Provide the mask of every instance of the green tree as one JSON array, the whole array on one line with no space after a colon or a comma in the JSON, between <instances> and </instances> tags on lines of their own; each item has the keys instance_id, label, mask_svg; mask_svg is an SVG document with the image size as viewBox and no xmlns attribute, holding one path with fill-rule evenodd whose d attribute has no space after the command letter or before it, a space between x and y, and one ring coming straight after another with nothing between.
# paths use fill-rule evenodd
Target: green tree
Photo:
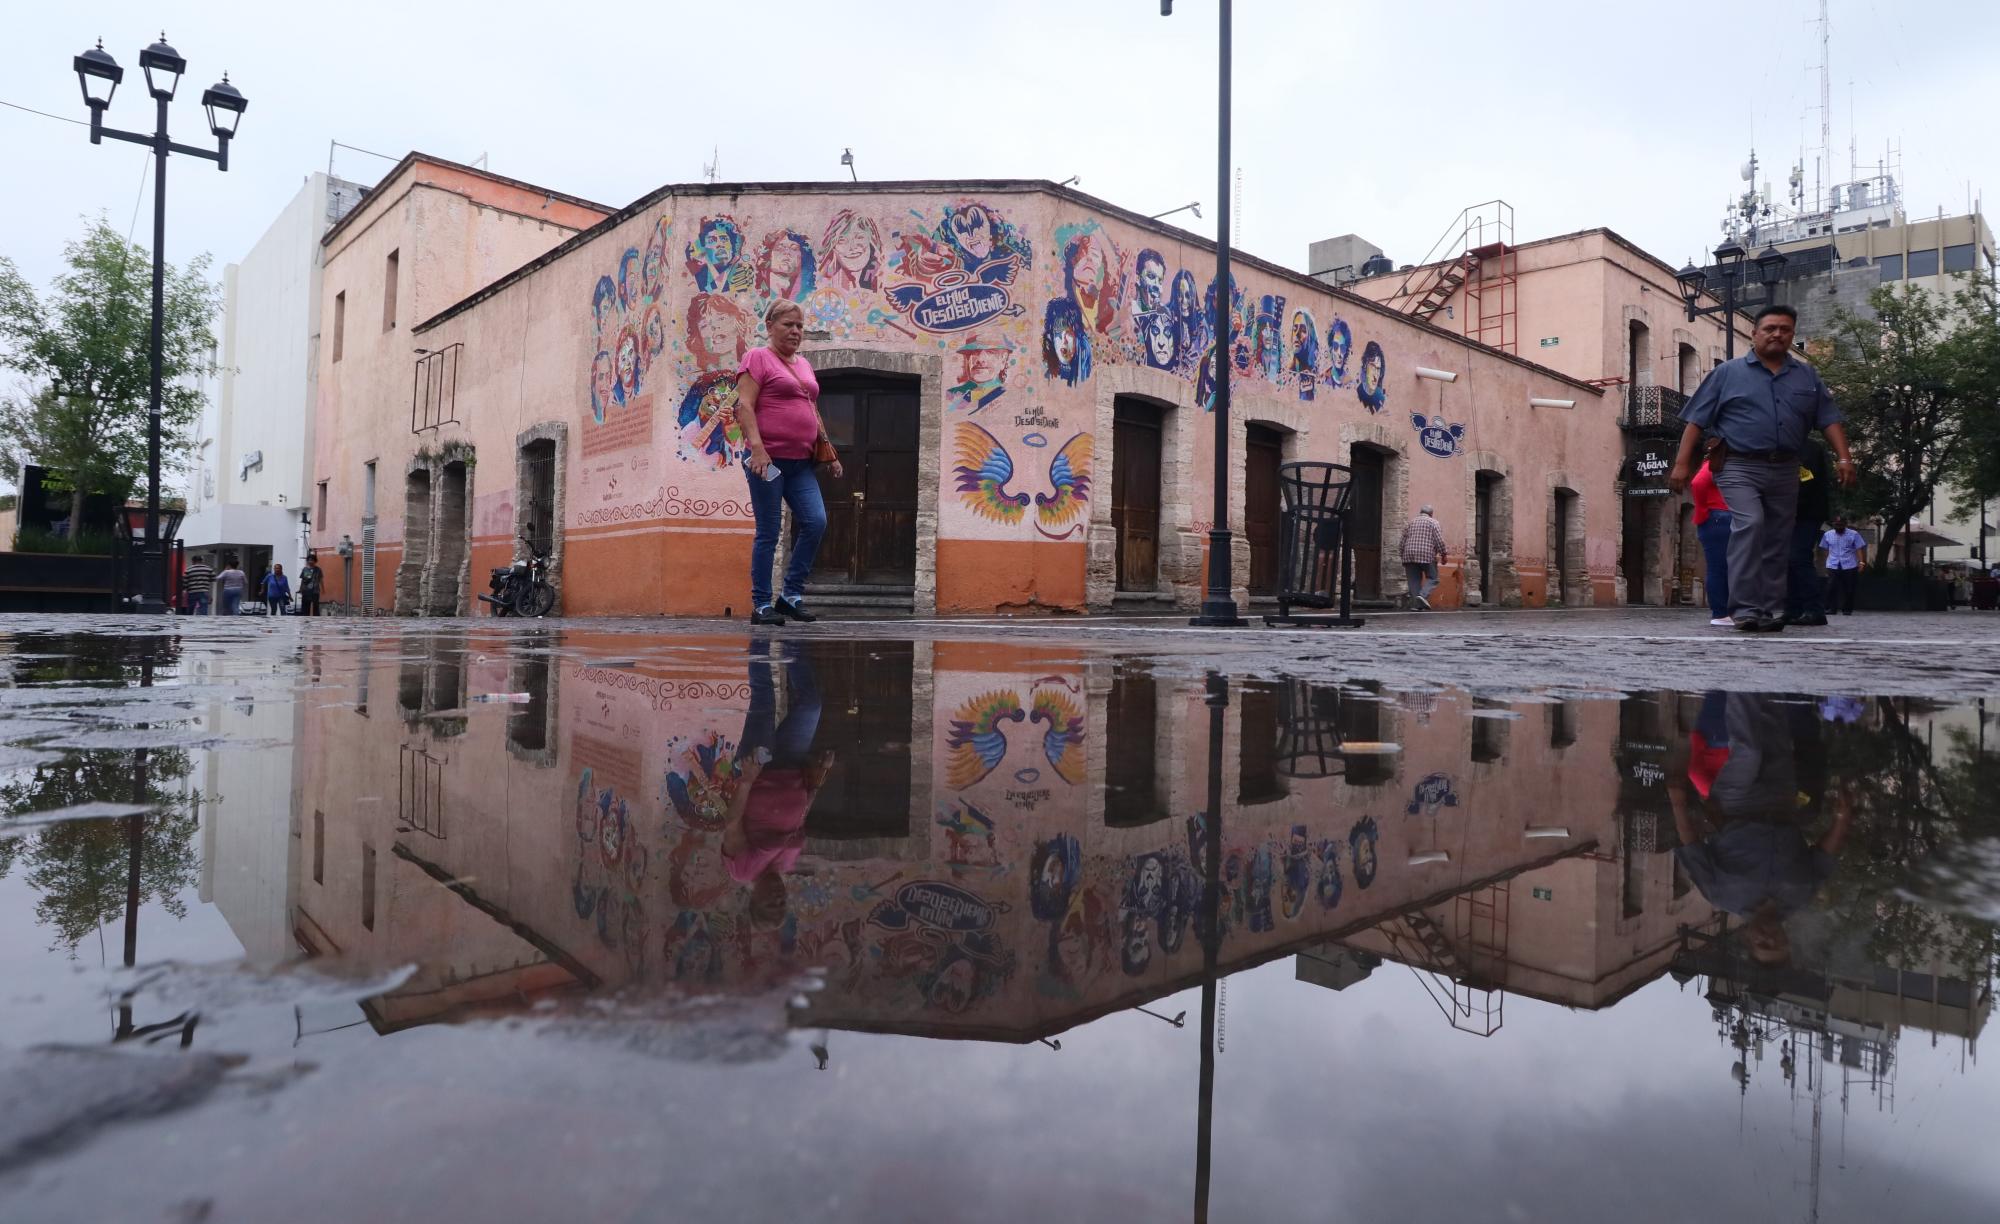
<instances>
[{"instance_id":1,"label":"green tree","mask_svg":"<svg viewBox=\"0 0 2000 1224\"><path fill-rule=\"evenodd\" d=\"M123 498L146 470L150 381L151 252L127 241L100 216L64 251L68 266L45 295L38 295L8 258L0 263L0 363L28 377L29 394L0 402L0 448L14 469L29 459L46 466L72 494L72 522L80 522L84 498L93 491ZM180 269L167 265L163 293L163 390L161 423L163 456L182 453L206 398L194 379L214 372L212 324L221 306L220 287L206 277L209 259L204 253Z\"/></svg>"},{"instance_id":2,"label":"green tree","mask_svg":"<svg viewBox=\"0 0 2000 1224\"><path fill-rule=\"evenodd\" d=\"M1991 286L1969 288L1946 300L1917 286L1884 285L1870 296L1870 314L1839 311L1813 354L1820 373L1842 408L1861 473L1860 486L1842 499L1848 512L1880 518L1885 526L1878 550L1885 554L1919 511L1929 504L1939 483L1965 473L1969 421L2000 398L2000 362L1984 350L1995 333L1981 321ZM1905 553L1914 566L1914 550Z\"/></svg>"},{"instance_id":3,"label":"green tree","mask_svg":"<svg viewBox=\"0 0 2000 1224\"><path fill-rule=\"evenodd\" d=\"M2000 288L1991 277L1975 283L1964 295L1963 308L1964 320L1954 338L1964 375L1989 398L1969 403L1965 423L1965 440L1958 477L1963 490L1957 509L1976 518L1980 502L2000 496Z\"/></svg>"}]
</instances>

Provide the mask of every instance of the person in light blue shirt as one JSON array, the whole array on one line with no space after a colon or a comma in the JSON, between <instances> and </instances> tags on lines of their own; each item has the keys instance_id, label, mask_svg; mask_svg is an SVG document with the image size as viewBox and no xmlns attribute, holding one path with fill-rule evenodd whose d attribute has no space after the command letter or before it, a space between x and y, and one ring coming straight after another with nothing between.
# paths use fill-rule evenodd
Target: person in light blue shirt
<instances>
[{"instance_id":1,"label":"person in light blue shirt","mask_svg":"<svg viewBox=\"0 0 2000 1224\"><path fill-rule=\"evenodd\" d=\"M1668 486L1678 493L1686 488L1693 473L1695 456L1705 431L1719 436L1724 444L1723 462L1715 463L1717 488L1733 513L1727 552L1732 617L1738 629L1773 632L1783 630L1791 544L1799 494L1799 460L1809 432L1818 428L1838 457L1836 473L1842 487L1852 488L1858 478L1838 409L1816 371L1791 353L1797 314L1790 306L1769 305L1757 314L1752 353L1713 369L1680 413L1686 424Z\"/></svg>"},{"instance_id":2,"label":"person in light blue shirt","mask_svg":"<svg viewBox=\"0 0 2000 1224\"><path fill-rule=\"evenodd\" d=\"M1866 569L1867 542L1864 536L1850 527L1844 515L1833 518L1833 526L1822 535L1818 545L1824 551L1829 590L1827 601L1829 611L1837 610L1843 615L1852 615L1860 572Z\"/></svg>"}]
</instances>

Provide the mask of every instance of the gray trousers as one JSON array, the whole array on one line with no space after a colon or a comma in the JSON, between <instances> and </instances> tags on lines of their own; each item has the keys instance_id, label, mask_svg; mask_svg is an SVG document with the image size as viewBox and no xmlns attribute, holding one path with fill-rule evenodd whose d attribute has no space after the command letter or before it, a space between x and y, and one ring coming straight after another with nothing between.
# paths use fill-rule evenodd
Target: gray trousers
<instances>
[{"instance_id":1,"label":"gray trousers","mask_svg":"<svg viewBox=\"0 0 2000 1224\"><path fill-rule=\"evenodd\" d=\"M1774 618L1783 616L1788 586L1789 553L1799 494L1799 463L1776 463L1731 456L1715 479L1718 490L1732 513L1732 528L1726 548L1732 616Z\"/></svg>"}]
</instances>

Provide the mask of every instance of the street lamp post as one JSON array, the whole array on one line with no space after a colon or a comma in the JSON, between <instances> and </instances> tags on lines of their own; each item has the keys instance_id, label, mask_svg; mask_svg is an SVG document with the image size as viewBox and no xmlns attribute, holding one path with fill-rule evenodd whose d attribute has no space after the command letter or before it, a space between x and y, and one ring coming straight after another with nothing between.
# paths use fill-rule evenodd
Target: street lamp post
<instances>
[{"instance_id":1,"label":"street lamp post","mask_svg":"<svg viewBox=\"0 0 2000 1224\"><path fill-rule=\"evenodd\" d=\"M1230 243L1230 141L1232 0L1219 0L1218 164L1216 262L1212 312L1214 391L1213 521L1210 528L1207 586L1200 615L1190 620L1195 626L1236 627L1247 623L1240 615L1232 593L1232 534L1229 527L1229 467L1230 345L1229 315L1231 304ZM1171 16L1173 0L1160 0L1161 16Z\"/></svg>"},{"instance_id":2,"label":"street lamp post","mask_svg":"<svg viewBox=\"0 0 2000 1224\"><path fill-rule=\"evenodd\" d=\"M160 466L163 363L163 323L166 162L171 151L217 162L219 170L227 172L229 146L248 102L226 77L204 92L202 101L217 148L211 151L173 142L168 134L168 110L187 62L162 38L140 52L140 63L156 107L156 127L150 135L105 127L102 119L123 76L123 69L99 43L73 59L90 117L90 140L99 145L104 137L143 145L154 150L154 208L150 359L147 516L144 549L140 569L138 611L153 613L166 612L166 576L160 530Z\"/></svg>"},{"instance_id":3,"label":"street lamp post","mask_svg":"<svg viewBox=\"0 0 2000 1224\"><path fill-rule=\"evenodd\" d=\"M1774 302L1786 257L1769 244L1754 260L1764 291L1760 299L1739 300L1739 288L1743 280L1743 267L1747 251L1732 239L1727 239L1712 252L1720 274L1722 302L1707 306L1698 306L1698 300L1707 285L1708 275L1690 262L1676 276L1690 323L1703 316L1722 315L1725 321L1725 361L1735 357L1735 317L1739 309L1768 305Z\"/></svg>"}]
</instances>

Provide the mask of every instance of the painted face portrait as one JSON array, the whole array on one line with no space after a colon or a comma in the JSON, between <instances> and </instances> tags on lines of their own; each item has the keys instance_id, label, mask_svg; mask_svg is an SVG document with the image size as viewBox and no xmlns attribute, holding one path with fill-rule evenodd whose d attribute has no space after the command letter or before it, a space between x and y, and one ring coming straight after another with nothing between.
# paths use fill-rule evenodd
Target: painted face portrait
<instances>
[{"instance_id":1,"label":"painted face portrait","mask_svg":"<svg viewBox=\"0 0 2000 1224\"><path fill-rule=\"evenodd\" d=\"M954 241L975 264L983 263L992 257L997 244L993 220L984 208L978 205L968 205L953 209L949 218L950 233Z\"/></svg>"},{"instance_id":2,"label":"painted face portrait","mask_svg":"<svg viewBox=\"0 0 2000 1224\"><path fill-rule=\"evenodd\" d=\"M1358 398L1372 412L1380 411L1386 401L1386 357L1378 342L1370 341L1364 348L1359 378L1356 388Z\"/></svg>"},{"instance_id":3,"label":"painted face portrait","mask_svg":"<svg viewBox=\"0 0 2000 1224\"><path fill-rule=\"evenodd\" d=\"M1084 331L1083 317L1076 303L1066 298L1050 302L1046 308L1043 343L1046 374L1074 385L1090 375L1091 353Z\"/></svg>"},{"instance_id":4,"label":"painted face portrait","mask_svg":"<svg viewBox=\"0 0 2000 1224\"><path fill-rule=\"evenodd\" d=\"M1142 316L1141 326L1147 364L1156 369L1173 369L1178 363L1178 350L1180 331L1176 322L1168 312L1161 310Z\"/></svg>"},{"instance_id":5,"label":"painted face portrait","mask_svg":"<svg viewBox=\"0 0 2000 1224\"><path fill-rule=\"evenodd\" d=\"M629 328L621 333L617 350L617 371L619 386L623 393L622 402L629 403L640 391L640 346L636 334Z\"/></svg>"},{"instance_id":6,"label":"painted face portrait","mask_svg":"<svg viewBox=\"0 0 2000 1224\"><path fill-rule=\"evenodd\" d=\"M963 376L966 380L979 383L997 382L1005 368L1007 354L1001 349L980 349L964 355Z\"/></svg>"},{"instance_id":7,"label":"painted face portrait","mask_svg":"<svg viewBox=\"0 0 2000 1224\"><path fill-rule=\"evenodd\" d=\"M1164 259L1158 252L1148 249L1140 252L1137 258L1137 281L1135 295L1135 308L1141 312L1155 311L1164 307L1167 287L1166 281L1167 271Z\"/></svg>"},{"instance_id":8,"label":"painted face portrait","mask_svg":"<svg viewBox=\"0 0 2000 1224\"><path fill-rule=\"evenodd\" d=\"M1350 326L1344 319L1336 318L1327 331L1327 346L1330 379L1338 385L1346 379L1352 347L1352 334Z\"/></svg>"},{"instance_id":9,"label":"painted face portrait","mask_svg":"<svg viewBox=\"0 0 2000 1224\"><path fill-rule=\"evenodd\" d=\"M635 311L640 307L642 298L641 277L642 257L637 249L628 249L621 258L619 274L619 290L621 303L627 311Z\"/></svg>"},{"instance_id":10,"label":"painted face portrait","mask_svg":"<svg viewBox=\"0 0 2000 1224\"><path fill-rule=\"evenodd\" d=\"M1191 272L1183 271L1176 274L1173 281L1172 297L1173 311L1184 319L1198 315L1201 310L1195 278Z\"/></svg>"},{"instance_id":11,"label":"painted face portrait","mask_svg":"<svg viewBox=\"0 0 2000 1224\"><path fill-rule=\"evenodd\" d=\"M1070 266L1070 285L1073 298L1087 319L1097 314L1108 273L1108 263L1103 249L1092 237L1086 236L1077 240Z\"/></svg>"},{"instance_id":12,"label":"painted face portrait","mask_svg":"<svg viewBox=\"0 0 2000 1224\"><path fill-rule=\"evenodd\" d=\"M602 424L606 408L613 402L614 384L614 373L612 357L608 351L600 350L594 358L591 375L591 404L594 420Z\"/></svg>"},{"instance_id":13,"label":"painted face portrait","mask_svg":"<svg viewBox=\"0 0 2000 1224\"><path fill-rule=\"evenodd\" d=\"M658 306L651 306L646 312L643 330L644 345L641 354L648 363L664 351L666 344L664 316Z\"/></svg>"},{"instance_id":14,"label":"painted face portrait","mask_svg":"<svg viewBox=\"0 0 2000 1224\"><path fill-rule=\"evenodd\" d=\"M641 286L644 296L649 300L657 300L660 294L664 272L665 250L656 244L648 247L642 267Z\"/></svg>"},{"instance_id":15,"label":"painted face portrait","mask_svg":"<svg viewBox=\"0 0 2000 1224\"><path fill-rule=\"evenodd\" d=\"M615 282L607 275L599 278L592 296L592 307L596 332L601 338L608 329L615 327L619 303L619 296Z\"/></svg>"},{"instance_id":16,"label":"painted face portrait","mask_svg":"<svg viewBox=\"0 0 2000 1224\"><path fill-rule=\"evenodd\" d=\"M872 289L878 287L881 259L882 243L875 223L851 210L840 210L830 222L820 245L822 269L829 284L842 289Z\"/></svg>"},{"instance_id":17,"label":"painted face portrait","mask_svg":"<svg viewBox=\"0 0 2000 1224\"><path fill-rule=\"evenodd\" d=\"M748 337L754 332L754 322L748 314L728 299L716 294L702 294L696 296L690 305L686 323L689 350L697 365L706 370L733 368L746 351Z\"/></svg>"},{"instance_id":18,"label":"painted face portrait","mask_svg":"<svg viewBox=\"0 0 2000 1224\"><path fill-rule=\"evenodd\" d=\"M710 229L704 236L703 242L704 253L712 264L724 266L733 261L734 251L732 238L728 232L718 227Z\"/></svg>"}]
</instances>

